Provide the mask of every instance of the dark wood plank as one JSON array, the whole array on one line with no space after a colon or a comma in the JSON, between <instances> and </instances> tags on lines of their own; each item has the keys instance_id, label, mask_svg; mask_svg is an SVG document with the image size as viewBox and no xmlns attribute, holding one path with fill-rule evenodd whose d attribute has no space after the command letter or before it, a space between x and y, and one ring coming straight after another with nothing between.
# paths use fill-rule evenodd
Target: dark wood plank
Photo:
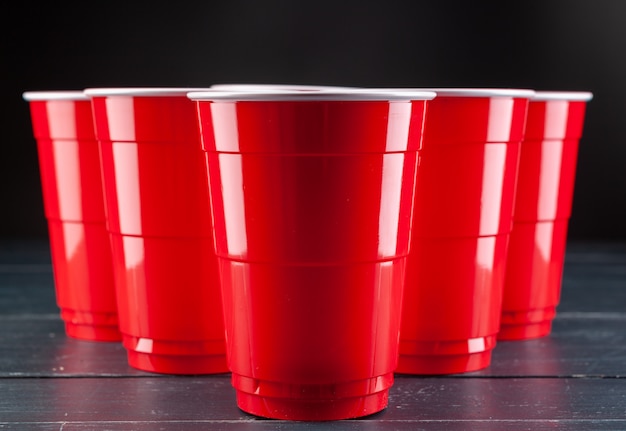
<instances>
[{"instance_id":1,"label":"dark wood plank","mask_svg":"<svg viewBox=\"0 0 626 431\"><path fill-rule=\"evenodd\" d=\"M56 304L55 291L51 259L48 242L44 240L6 240L0 240L0 316L19 314L52 313L59 313Z\"/></svg>"},{"instance_id":2,"label":"dark wood plank","mask_svg":"<svg viewBox=\"0 0 626 431\"><path fill-rule=\"evenodd\" d=\"M480 376L527 376L566 377L578 376L617 377L626 376L626 314L588 313L563 312L555 319L552 335L534 340L499 342L494 350L490 368L466 375L469 377ZM0 376L50 377L57 376L120 376L139 375L144 373L127 366L126 353L119 342L93 342L73 339L66 336L60 318L56 314L24 316L0 316Z\"/></svg>"},{"instance_id":3,"label":"dark wood plank","mask_svg":"<svg viewBox=\"0 0 626 431\"><path fill-rule=\"evenodd\" d=\"M558 314L553 324L552 333L548 336L531 340L498 342L493 352L490 368L469 375L496 376L502 377L511 376L517 377L528 376L570 377L583 376L610 377L626 377L626 314L586 313L563 312Z\"/></svg>"},{"instance_id":4,"label":"dark wood plank","mask_svg":"<svg viewBox=\"0 0 626 431\"><path fill-rule=\"evenodd\" d=\"M571 311L626 312L626 243L597 243L575 242L568 245L564 268L561 302L556 312Z\"/></svg>"},{"instance_id":5,"label":"dark wood plank","mask_svg":"<svg viewBox=\"0 0 626 431\"><path fill-rule=\"evenodd\" d=\"M574 242L569 245L565 261L562 296L558 311L624 311L622 304L626 304L626 243L582 243ZM53 278L48 243L42 240L18 241L1 240L0 245L0 314L23 312L56 312Z\"/></svg>"},{"instance_id":6,"label":"dark wood plank","mask_svg":"<svg viewBox=\"0 0 626 431\"><path fill-rule=\"evenodd\" d=\"M95 342L75 339L65 336L62 320L56 315L37 315L28 318L14 317L0 317L0 346L2 350L0 357L0 376L23 377L88 376L121 376L140 375L144 372L133 369L127 363L126 352L120 342Z\"/></svg>"},{"instance_id":7,"label":"dark wood plank","mask_svg":"<svg viewBox=\"0 0 626 431\"><path fill-rule=\"evenodd\" d=\"M569 376L583 375L602 376L626 376L626 276L622 277L620 270L626 266L626 259L621 259L622 248L613 245L597 246L589 251L587 245L581 245L570 253L566 271L570 273L580 271L579 276L564 283L563 297L565 304L560 305L551 336L535 340L499 342L494 351L491 367L471 375L478 376ZM55 302L51 269L40 271L26 265L20 269L17 264L4 272L0 272L0 343L3 353L0 357L0 375L47 376L66 375L83 376L110 375L136 375L138 371L127 367L125 352L119 343L94 343L66 338ZM36 252L37 248L33 245L32 262L41 259L42 252ZM593 273L593 278L584 274ZM599 301L607 302L605 307Z\"/></svg>"},{"instance_id":8,"label":"dark wood plank","mask_svg":"<svg viewBox=\"0 0 626 431\"><path fill-rule=\"evenodd\" d=\"M138 422L124 423L115 422L98 424L94 429L94 423L65 423L60 430L65 431L81 431L99 429L110 431L147 431L158 430L195 431L199 430L224 431L259 430L264 431L274 430L289 431L311 431L315 430L330 431L354 431L358 430L381 431L466 431L470 430L493 431L571 431L575 430L596 431L623 431L626 427L626 422L622 420L573 420L544 421L510 420L499 421L491 420L439 420L435 421L423 420L415 420L403 422L378 422L369 420L316 423L305 422L299 423L254 422L250 423L213 422L209 421Z\"/></svg>"},{"instance_id":9,"label":"dark wood plank","mask_svg":"<svg viewBox=\"0 0 626 431\"><path fill-rule=\"evenodd\" d=\"M0 272L0 316L13 315L50 314L59 314L59 309L56 304L55 289L51 271L46 272L18 272L6 273Z\"/></svg>"},{"instance_id":10,"label":"dark wood plank","mask_svg":"<svg viewBox=\"0 0 626 431\"><path fill-rule=\"evenodd\" d=\"M12 239L0 238L0 263L4 265L51 265L51 257L49 241L45 238L23 239Z\"/></svg>"},{"instance_id":11,"label":"dark wood plank","mask_svg":"<svg viewBox=\"0 0 626 431\"><path fill-rule=\"evenodd\" d=\"M506 429L588 429L619 429L626 424L626 383L620 379L502 379L398 378L391 391L388 408L378 414L357 420L337 421L325 424L302 423L296 428L294 423L262 419L247 414L237 408L234 393L227 377L189 377L185 378L119 378L115 379L73 378L0 380L0 425L63 423L62 429L147 429L190 429L194 426L212 429L357 429L362 426L368 429Z\"/></svg>"},{"instance_id":12,"label":"dark wood plank","mask_svg":"<svg viewBox=\"0 0 626 431\"><path fill-rule=\"evenodd\" d=\"M251 430L268 431L274 430L279 431L355 431L360 430L379 431L466 431L470 430L493 431L571 431L575 430L594 431L623 431L626 427L626 420L585 420L575 419L550 421L514 420L416 420L400 422L379 422L365 419L360 421L356 420L318 423L304 422L294 422L256 421L252 422L230 421L173 421L161 420L137 422L133 421L75 422L0 424L2 430L37 431L92 431L96 430L117 431L196 431L200 430L219 431L247 431Z\"/></svg>"},{"instance_id":13,"label":"dark wood plank","mask_svg":"<svg viewBox=\"0 0 626 431\"><path fill-rule=\"evenodd\" d=\"M462 429L505 430L626 430L626 244L568 243L561 302L551 335L540 339L497 343L490 367L479 372L440 377L398 376L390 394L389 408L380 413L363 419L322 423L274 421L251 416L237 409L229 375L180 377L152 374L133 369L126 364L126 353L120 343L99 343L66 338L54 299L54 288L47 241L0 241L0 429L23 430L197 430L268 430L272 429L305 430L458 430Z\"/></svg>"},{"instance_id":14,"label":"dark wood plank","mask_svg":"<svg viewBox=\"0 0 626 431\"><path fill-rule=\"evenodd\" d=\"M622 304L626 304L626 243L586 243L574 242L569 244L565 261L562 296L558 311L624 311ZM56 312L51 261L47 241L41 240L18 241L0 240L0 314L20 312Z\"/></svg>"},{"instance_id":15,"label":"dark wood plank","mask_svg":"<svg viewBox=\"0 0 626 431\"><path fill-rule=\"evenodd\" d=\"M584 419L607 420L626 420L626 381L621 379L559 378L537 378L507 379L489 378L479 379L421 378L396 378L388 411L392 420L508 420L526 420L530 421Z\"/></svg>"}]
</instances>

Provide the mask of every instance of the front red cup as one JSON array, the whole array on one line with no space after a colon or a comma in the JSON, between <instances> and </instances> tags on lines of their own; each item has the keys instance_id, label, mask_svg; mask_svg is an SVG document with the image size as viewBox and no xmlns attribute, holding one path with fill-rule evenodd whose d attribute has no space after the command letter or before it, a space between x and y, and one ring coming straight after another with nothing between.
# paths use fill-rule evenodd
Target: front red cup
<instances>
[{"instance_id":1,"label":"front red cup","mask_svg":"<svg viewBox=\"0 0 626 431\"><path fill-rule=\"evenodd\" d=\"M385 409L397 361L397 347L406 256L408 252L415 177L425 106L435 93L415 92L410 95L331 90L326 92L278 91L269 94L201 92L188 94L196 102L207 163L218 256L220 261L229 364L239 407L250 414L277 419L322 421L360 417Z\"/></svg>"},{"instance_id":2,"label":"front red cup","mask_svg":"<svg viewBox=\"0 0 626 431\"><path fill-rule=\"evenodd\" d=\"M37 145L45 213L48 226L57 302L67 335L79 339L98 341L116 341L122 339L119 331L111 251L106 226L98 145L95 135L90 100L80 91L58 91L42 92L37 91L23 93L24 99L29 102L33 130Z\"/></svg>"},{"instance_id":3,"label":"front red cup","mask_svg":"<svg viewBox=\"0 0 626 431\"><path fill-rule=\"evenodd\" d=\"M506 270L501 327L497 338L504 340L517 340L541 337L549 334L560 298L562 274L566 245L568 223L571 213L579 141L582 133L587 102L593 97L589 92L537 92L529 104L525 136L521 149L517 194L513 218L513 227Z\"/></svg>"},{"instance_id":4,"label":"front red cup","mask_svg":"<svg viewBox=\"0 0 626 431\"><path fill-rule=\"evenodd\" d=\"M228 372L218 266L213 247L213 234L206 173L194 105L186 96L187 89L167 88L85 89L92 102L97 135L100 145L109 230L111 240L118 298L120 326L130 365L137 369L166 374L210 374Z\"/></svg>"},{"instance_id":5,"label":"front red cup","mask_svg":"<svg viewBox=\"0 0 626 431\"><path fill-rule=\"evenodd\" d=\"M426 116L416 192L411 252L408 258L399 347L398 373L422 375L463 373L481 369L490 365L492 351L495 346L500 323L503 281L514 201L520 145L523 135L529 97L534 93L529 90L505 89L434 89L438 95L430 104Z\"/></svg>"}]
</instances>

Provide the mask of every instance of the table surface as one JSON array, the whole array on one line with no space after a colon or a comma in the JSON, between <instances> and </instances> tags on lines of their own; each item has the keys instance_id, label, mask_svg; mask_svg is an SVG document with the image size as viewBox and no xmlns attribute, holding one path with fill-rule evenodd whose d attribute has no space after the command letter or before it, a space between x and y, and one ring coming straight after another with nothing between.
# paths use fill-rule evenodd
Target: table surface
<instances>
[{"instance_id":1,"label":"table surface","mask_svg":"<svg viewBox=\"0 0 626 431\"><path fill-rule=\"evenodd\" d=\"M390 393L388 408L374 415L360 419L325 422L295 422L264 419L252 416L237 408L229 374L206 376L166 376L139 371L127 366L125 349L118 343L100 343L66 338L55 301L48 242L40 240L0 240L0 429L30 430L314 430L455 430L459 429L504 430L626 430L626 243L568 243L561 300L551 335L535 340L499 342L494 350L491 364L487 369L471 373L437 377L397 376Z\"/></svg>"}]
</instances>

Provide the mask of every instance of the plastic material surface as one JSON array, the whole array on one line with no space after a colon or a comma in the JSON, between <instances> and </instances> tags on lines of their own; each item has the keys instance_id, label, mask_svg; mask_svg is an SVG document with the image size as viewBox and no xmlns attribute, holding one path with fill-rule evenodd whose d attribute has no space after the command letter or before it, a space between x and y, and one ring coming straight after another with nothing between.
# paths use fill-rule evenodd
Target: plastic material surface
<instances>
[{"instance_id":1,"label":"plastic material surface","mask_svg":"<svg viewBox=\"0 0 626 431\"><path fill-rule=\"evenodd\" d=\"M425 375L463 373L488 367L500 324L504 270L512 219L520 144L523 137L528 101L526 97L479 97L468 95L439 97L431 101L425 118L423 148L420 155L415 202L411 253L408 259L400 338L398 373Z\"/></svg>"},{"instance_id":2,"label":"plastic material surface","mask_svg":"<svg viewBox=\"0 0 626 431\"><path fill-rule=\"evenodd\" d=\"M67 335L76 338L97 341L114 341L122 339L118 327L115 291L111 253L106 227L98 145L94 132L91 105L87 98L68 92L27 93L35 98L29 101L33 131L37 144L45 213L47 219L54 274L57 303L61 310L61 316L65 323Z\"/></svg>"},{"instance_id":3,"label":"plastic material surface","mask_svg":"<svg viewBox=\"0 0 626 431\"><path fill-rule=\"evenodd\" d=\"M516 202L513 217L514 221L504 290L502 324L498 339L515 340L541 337L549 334L560 296L563 263L566 243L568 222L571 214L579 140L582 134L587 101L575 99L569 100L564 96L560 100L556 95L546 100L530 100L525 138L521 150Z\"/></svg>"},{"instance_id":4,"label":"plastic material surface","mask_svg":"<svg viewBox=\"0 0 626 431\"><path fill-rule=\"evenodd\" d=\"M214 253L208 187L194 104L180 92L169 95L162 91L152 96L148 89L144 89L135 97L132 91L108 94L104 91L91 95L97 133L100 142L109 230L111 237L120 316L120 325L130 365L141 370L170 374L210 374L227 372L223 318L217 261Z\"/></svg>"},{"instance_id":5,"label":"plastic material surface","mask_svg":"<svg viewBox=\"0 0 626 431\"><path fill-rule=\"evenodd\" d=\"M508 242L508 234L494 236L457 238L425 238L414 240L407 266L407 285L404 297L404 311L399 349L400 354L397 372L407 374L449 374L473 371L487 367L490 363L491 351L494 347L499 326Z\"/></svg>"},{"instance_id":6,"label":"plastic material surface","mask_svg":"<svg viewBox=\"0 0 626 431\"><path fill-rule=\"evenodd\" d=\"M257 102L197 101L207 161L215 223L216 246L221 268L229 363L240 409L264 417L297 420L332 420L364 416L385 409L397 361L397 346L406 255L408 250L415 177L425 104L424 100L412 102L272 101Z\"/></svg>"}]
</instances>

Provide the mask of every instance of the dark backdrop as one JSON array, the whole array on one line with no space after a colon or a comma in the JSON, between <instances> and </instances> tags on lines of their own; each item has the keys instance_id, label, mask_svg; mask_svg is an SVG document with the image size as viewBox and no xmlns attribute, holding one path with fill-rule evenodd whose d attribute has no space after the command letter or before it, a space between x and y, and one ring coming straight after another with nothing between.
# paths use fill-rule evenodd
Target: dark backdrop
<instances>
[{"instance_id":1,"label":"dark backdrop","mask_svg":"<svg viewBox=\"0 0 626 431\"><path fill-rule=\"evenodd\" d=\"M0 237L43 237L47 236L36 153L27 103L20 96L26 90L65 90L104 86L206 86L217 83L246 82L372 86L399 86L512 87L545 90L586 90L595 93L589 105L580 151L569 238L591 240L626 239L626 12L626 0L449 1L284 0L162 1L90 1L78 2L5 2L1 8L1 87L2 101L0 145Z\"/></svg>"}]
</instances>

